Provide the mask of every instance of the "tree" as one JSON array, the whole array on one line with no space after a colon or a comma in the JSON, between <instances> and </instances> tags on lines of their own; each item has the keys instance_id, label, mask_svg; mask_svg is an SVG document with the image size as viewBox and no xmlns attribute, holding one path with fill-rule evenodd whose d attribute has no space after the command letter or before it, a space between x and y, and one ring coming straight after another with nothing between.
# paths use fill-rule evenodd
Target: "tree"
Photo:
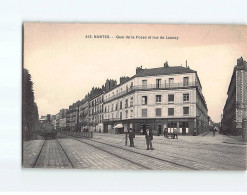
<instances>
[{"instance_id":1,"label":"tree","mask_svg":"<svg viewBox=\"0 0 247 195\"><path fill-rule=\"evenodd\" d=\"M24 140L31 139L35 132L38 128L39 119L38 112L38 108L35 102L34 103L34 98L33 83L31 79L31 76L28 71L29 70L23 69L23 83L22 102L22 132L23 138Z\"/></svg>"}]
</instances>

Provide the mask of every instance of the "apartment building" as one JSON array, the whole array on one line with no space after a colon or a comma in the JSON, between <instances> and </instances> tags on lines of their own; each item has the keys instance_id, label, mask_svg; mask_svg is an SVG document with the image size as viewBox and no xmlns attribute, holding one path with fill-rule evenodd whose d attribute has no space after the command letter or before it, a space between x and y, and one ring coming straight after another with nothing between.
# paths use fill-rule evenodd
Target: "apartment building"
<instances>
[{"instance_id":1,"label":"apartment building","mask_svg":"<svg viewBox=\"0 0 247 195\"><path fill-rule=\"evenodd\" d=\"M88 128L88 124L89 120L88 115L88 98L86 98L81 101L81 105L79 107L79 123L80 129L82 132L83 128Z\"/></svg>"},{"instance_id":2,"label":"apartment building","mask_svg":"<svg viewBox=\"0 0 247 195\"><path fill-rule=\"evenodd\" d=\"M68 111L66 113L66 129L72 131L79 131L78 123L79 121L79 111L80 101L76 101L78 102L74 103L70 106L69 107Z\"/></svg>"},{"instance_id":3,"label":"apartment building","mask_svg":"<svg viewBox=\"0 0 247 195\"><path fill-rule=\"evenodd\" d=\"M105 132L116 132L114 127L118 127L123 131L131 127L132 127L137 134L145 131L147 127L152 128L156 134L161 134L165 128L168 128L168 132L173 132L174 127L175 128L179 129L179 133L186 135L191 135L195 128L199 134L208 130L208 113L206 102L202 93L202 87L196 71L192 70L188 67L176 66L170 67L166 61L163 67L148 69L144 69L141 67L137 67L135 76L123 80L124 81L111 90L104 94L104 113L103 117L104 129Z\"/></svg>"},{"instance_id":4,"label":"apartment building","mask_svg":"<svg viewBox=\"0 0 247 195\"><path fill-rule=\"evenodd\" d=\"M242 56L241 58L237 59L237 65L234 67L227 93L228 96L223 110L223 115L221 123L221 131L226 134L241 135L242 135L244 140L247 140L246 133L246 126L247 110L246 112L247 106L247 62L243 60Z\"/></svg>"},{"instance_id":5,"label":"apartment building","mask_svg":"<svg viewBox=\"0 0 247 195\"><path fill-rule=\"evenodd\" d=\"M89 131L99 131L99 132L103 131L103 96L104 92L102 90L101 92L90 98L88 105L88 109L89 113L88 112L89 119L89 123L88 121L89 127Z\"/></svg>"}]
</instances>

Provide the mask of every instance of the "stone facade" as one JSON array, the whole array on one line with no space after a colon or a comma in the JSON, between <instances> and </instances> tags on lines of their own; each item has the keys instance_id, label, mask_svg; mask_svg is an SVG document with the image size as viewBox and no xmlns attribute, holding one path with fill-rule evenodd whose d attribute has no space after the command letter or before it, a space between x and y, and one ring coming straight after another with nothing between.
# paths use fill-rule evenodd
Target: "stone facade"
<instances>
[{"instance_id":1,"label":"stone facade","mask_svg":"<svg viewBox=\"0 0 247 195\"><path fill-rule=\"evenodd\" d=\"M228 97L225 104L223 112L223 116L221 124L221 130L223 133L237 135L242 135L244 140L247 140L246 129L246 119L247 115L246 111L247 107L247 99L247 62L243 60L243 58L242 57L237 60L237 64L234 68L233 72L227 93Z\"/></svg>"},{"instance_id":2,"label":"stone facade","mask_svg":"<svg viewBox=\"0 0 247 195\"><path fill-rule=\"evenodd\" d=\"M119 129L121 133L127 128L132 127L136 133L144 132L148 125L158 134L163 133L164 128L168 128L168 132L172 132L174 128L178 129L180 133L185 135L192 134L195 127L198 133L202 133L208 131L208 119L206 102L202 94L202 88L196 72L188 68L180 67L170 67L167 65L166 67L154 69L146 69L138 70L137 74L104 95L104 132L115 132L114 126L119 124L123 125L123 129Z\"/></svg>"},{"instance_id":3,"label":"stone facade","mask_svg":"<svg viewBox=\"0 0 247 195\"><path fill-rule=\"evenodd\" d=\"M86 99L84 99L79 107L79 123L81 131L83 130L83 128L88 126L89 119L88 112L88 100Z\"/></svg>"},{"instance_id":4,"label":"stone facade","mask_svg":"<svg viewBox=\"0 0 247 195\"><path fill-rule=\"evenodd\" d=\"M103 131L103 92L99 94L98 94L89 100L88 106L89 114L88 113L89 119L88 123L89 125L89 131Z\"/></svg>"}]
</instances>

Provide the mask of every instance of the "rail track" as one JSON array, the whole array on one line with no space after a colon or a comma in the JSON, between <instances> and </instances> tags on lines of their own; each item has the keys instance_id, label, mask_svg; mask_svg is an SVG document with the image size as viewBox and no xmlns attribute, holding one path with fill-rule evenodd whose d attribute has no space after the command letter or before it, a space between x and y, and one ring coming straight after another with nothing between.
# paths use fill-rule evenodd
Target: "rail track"
<instances>
[{"instance_id":1,"label":"rail track","mask_svg":"<svg viewBox=\"0 0 247 195\"><path fill-rule=\"evenodd\" d=\"M36 159L32 167L33 168L35 168L36 164L37 166L38 159L39 159L43 149L46 142L46 139L45 139L39 152L37 157L36 158Z\"/></svg>"},{"instance_id":2,"label":"rail track","mask_svg":"<svg viewBox=\"0 0 247 195\"><path fill-rule=\"evenodd\" d=\"M56 140L63 151L69 162L72 168L76 168L75 167L73 163L70 159L67 153L62 146L60 142L56 139Z\"/></svg>"},{"instance_id":3,"label":"rail track","mask_svg":"<svg viewBox=\"0 0 247 195\"><path fill-rule=\"evenodd\" d=\"M43 144L42 145L42 146L38 154L32 167L35 168L36 168L37 165L41 155L45 146L47 142L47 139L45 139ZM67 153L64 149L60 142L56 139L55 139L61 149L66 157L67 160L72 168L76 168L75 167L73 163L70 159Z\"/></svg>"},{"instance_id":4,"label":"rail track","mask_svg":"<svg viewBox=\"0 0 247 195\"><path fill-rule=\"evenodd\" d=\"M90 142L92 143L88 143L88 141L84 141L81 139L79 139L73 135L69 135L71 137L73 137L73 139L83 143L91 146L108 153L115 156L119 158L121 158L130 162L146 169L153 169L152 167L138 163L134 160L129 159L128 157L125 157L115 153L114 150L105 149L101 147L102 146L107 146L108 148L110 147L119 150L125 151L125 153L133 153L139 156L144 156L147 160L148 161L150 160L155 161L158 163L165 163L170 166L174 166L181 169L195 170L199 170L193 167L181 164L165 159L164 159L146 154L136 151L131 150L126 148L121 147L108 143L98 141L90 139ZM101 144L101 145L100 147L99 144Z\"/></svg>"}]
</instances>

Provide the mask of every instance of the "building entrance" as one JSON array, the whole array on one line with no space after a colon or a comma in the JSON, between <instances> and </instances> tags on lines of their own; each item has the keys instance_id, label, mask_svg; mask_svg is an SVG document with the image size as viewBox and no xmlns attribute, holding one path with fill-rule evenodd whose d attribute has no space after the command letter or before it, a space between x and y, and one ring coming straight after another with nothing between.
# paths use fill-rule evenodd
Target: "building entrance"
<instances>
[{"instance_id":1,"label":"building entrance","mask_svg":"<svg viewBox=\"0 0 247 195\"><path fill-rule=\"evenodd\" d=\"M145 125L142 125L143 129L143 135L147 134L146 133L147 125L143 124Z\"/></svg>"},{"instance_id":2,"label":"building entrance","mask_svg":"<svg viewBox=\"0 0 247 195\"><path fill-rule=\"evenodd\" d=\"M187 132L188 130L188 122L180 122L180 128L182 128L182 135L186 135ZM185 130L187 129L187 131Z\"/></svg>"}]
</instances>

